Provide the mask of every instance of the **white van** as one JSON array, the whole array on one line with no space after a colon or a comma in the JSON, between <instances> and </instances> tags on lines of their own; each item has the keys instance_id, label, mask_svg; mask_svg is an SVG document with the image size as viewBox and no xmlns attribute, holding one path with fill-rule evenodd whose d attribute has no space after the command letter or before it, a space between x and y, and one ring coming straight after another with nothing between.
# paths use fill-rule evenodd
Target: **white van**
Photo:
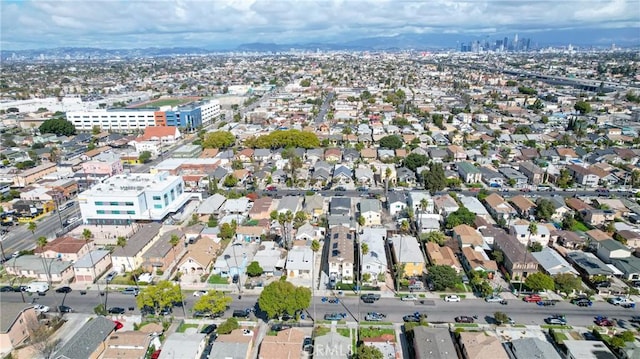
<instances>
[{"instance_id":1,"label":"white van","mask_svg":"<svg viewBox=\"0 0 640 359\"><path fill-rule=\"evenodd\" d=\"M37 293L41 292L41 293L45 292L49 290L49 286L48 283L44 282L34 282L29 284L26 288L26 292L33 293Z\"/></svg>"}]
</instances>

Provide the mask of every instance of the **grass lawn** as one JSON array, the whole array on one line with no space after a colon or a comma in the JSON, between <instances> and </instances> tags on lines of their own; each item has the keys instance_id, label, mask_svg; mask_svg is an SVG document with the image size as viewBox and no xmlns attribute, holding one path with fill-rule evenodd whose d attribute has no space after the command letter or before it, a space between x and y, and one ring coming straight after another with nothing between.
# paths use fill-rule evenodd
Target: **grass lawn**
<instances>
[{"instance_id":1,"label":"grass lawn","mask_svg":"<svg viewBox=\"0 0 640 359\"><path fill-rule=\"evenodd\" d=\"M574 231L580 231L585 232L589 231L589 228L583 223L579 221L576 221L575 225L572 226L571 230Z\"/></svg>"},{"instance_id":2,"label":"grass lawn","mask_svg":"<svg viewBox=\"0 0 640 359\"><path fill-rule=\"evenodd\" d=\"M350 329L346 328L337 328L336 330L338 334L339 334L345 337L350 338Z\"/></svg>"},{"instance_id":3,"label":"grass lawn","mask_svg":"<svg viewBox=\"0 0 640 359\"><path fill-rule=\"evenodd\" d=\"M135 282L131 279L130 279L129 275L125 276L120 275L116 275L109 284L116 285L135 285Z\"/></svg>"},{"instance_id":4,"label":"grass lawn","mask_svg":"<svg viewBox=\"0 0 640 359\"><path fill-rule=\"evenodd\" d=\"M271 331L268 331L266 335L269 336L277 336L277 334L278 332L274 330L269 330Z\"/></svg>"},{"instance_id":5,"label":"grass lawn","mask_svg":"<svg viewBox=\"0 0 640 359\"><path fill-rule=\"evenodd\" d=\"M456 322L455 327L478 327L480 326L476 323L457 323Z\"/></svg>"},{"instance_id":6,"label":"grass lawn","mask_svg":"<svg viewBox=\"0 0 640 359\"><path fill-rule=\"evenodd\" d=\"M198 328L199 325L197 324L191 324L183 323L178 327L177 332L179 333L183 333L189 328Z\"/></svg>"},{"instance_id":7,"label":"grass lawn","mask_svg":"<svg viewBox=\"0 0 640 359\"><path fill-rule=\"evenodd\" d=\"M175 106L194 101L193 99L170 98L169 98L165 99L161 99L154 101L151 102L144 105L146 107L151 107L158 106L156 107L167 106Z\"/></svg>"},{"instance_id":8,"label":"grass lawn","mask_svg":"<svg viewBox=\"0 0 640 359\"><path fill-rule=\"evenodd\" d=\"M314 337L321 336L326 334L330 332L330 328L328 328L323 326L319 326L314 329Z\"/></svg>"},{"instance_id":9,"label":"grass lawn","mask_svg":"<svg viewBox=\"0 0 640 359\"><path fill-rule=\"evenodd\" d=\"M213 274L215 275L211 275L208 279L208 283L211 284L227 284L229 283L227 278L224 278L219 275Z\"/></svg>"},{"instance_id":10,"label":"grass lawn","mask_svg":"<svg viewBox=\"0 0 640 359\"><path fill-rule=\"evenodd\" d=\"M573 329L573 327L565 325L554 325L547 324L539 326L544 329Z\"/></svg>"},{"instance_id":11,"label":"grass lawn","mask_svg":"<svg viewBox=\"0 0 640 359\"><path fill-rule=\"evenodd\" d=\"M559 332L554 332L554 339L558 344L562 344L563 341L569 339L565 333Z\"/></svg>"},{"instance_id":12,"label":"grass lawn","mask_svg":"<svg viewBox=\"0 0 640 359\"><path fill-rule=\"evenodd\" d=\"M367 321L363 321L359 324L361 325L376 326L390 326L394 324L391 322L379 322L375 321L373 322Z\"/></svg>"},{"instance_id":13,"label":"grass lawn","mask_svg":"<svg viewBox=\"0 0 640 359\"><path fill-rule=\"evenodd\" d=\"M360 331L360 338L377 338L383 335L388 334L393 335L395 338L395 330L393 329L377 329L361 328Z\"/></svg>"}]
</instances>

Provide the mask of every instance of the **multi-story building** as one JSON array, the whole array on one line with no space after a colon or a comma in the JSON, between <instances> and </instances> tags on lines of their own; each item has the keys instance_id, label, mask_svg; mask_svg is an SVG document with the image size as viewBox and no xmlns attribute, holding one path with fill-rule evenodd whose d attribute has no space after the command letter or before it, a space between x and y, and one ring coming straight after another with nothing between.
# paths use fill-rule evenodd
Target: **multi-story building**
<instances>
[{"instance_id":1,"label":"multi-story building","mask_svg":"<svg viewBox=\"0 0 640 359\"><path fill-rule=\"evenodd\" d=\"M402 276L409 277L420 276L423 274L425 267L425 261L419 244L416 238L412 236L402 235L395 235L391 238L393 245L393 257L394 263L402 266L403 270Z\"/></svg>"},{"instance_id":2,"label":"multi-story building","mask_svg":"<svg viewBox=\"0 0 640 359\"><path fill-rule=\"evenodd\" d=\"M44 177L49 174L57 171L57 167L55 163L46 163L39 166L29 169L25 170L18 174L14 176L13 182L16 187L25 187L31 184L36 182Z\"/></svg>"},{"instance_id":3,"label":"multi-story building","mask_svg":"<svg viewBox=\"0 0 640 359\"><path fill-rule=\"evenodd\" d=\"M338 282L351 283L354 277L354 235L349 229L343 226L336 226L331 229L329 245L329 276L336 279Z\"/></svg>"},{"instance_id":4,"label":"multi-story building","mask_svg":"<svg viewBox=\"0 0 640 359\"><path fill-rule=\"evenodd\" d=\"M141 174L133 173L113 176L78 195L78 201L84 222L90 224L127 224L134 220L147 220L156 221L161 220L171 213L177 212L190 198L194 194L184 192L184 183L181 176L173 176L166 172L161 172L154 174Z\"/></svg>"},{"instance_id":5,"label":"multi-story building","mask_svg":"<svg viewBox=\"0 0 640 359\"><path fill-rule=\"evenodd\" d=\"M482 175L479 169L475 167L472 163L468 162L459 162L458 165L458 172L461 178L464 183L479 183L482 179Z\"/></svg>"},{"instance_id":6,"label":"multi-story building","mask_svg":"<svg viewBox=\"0 0 640 359\"><path fill-rule=\"evenodd\" d=\"M79 180L84 179L86 182L91 183L97 180L101 180L102 178L109 177L123 173L123 166L119 155L110 151L102 153L91 160L82 163L82 171Z\"/></svg>"},{"instance_id":7,"label":"multi-story building","mask_svg":"<svg viewBox=\"0 0 640 359\"><path fill-rule=\"evenodd\" d=\"M189 130L211 123L212 120L220 115L220 103L216 100L206 100L175 107L165 106L158 108L118 109L103 109L67 112L67 119L72 122L77 130L84 131L92 130L93 126L99 126L102 130L121 131L140 130L150 126L174 126Z\"/></svg>"}]
</instances>

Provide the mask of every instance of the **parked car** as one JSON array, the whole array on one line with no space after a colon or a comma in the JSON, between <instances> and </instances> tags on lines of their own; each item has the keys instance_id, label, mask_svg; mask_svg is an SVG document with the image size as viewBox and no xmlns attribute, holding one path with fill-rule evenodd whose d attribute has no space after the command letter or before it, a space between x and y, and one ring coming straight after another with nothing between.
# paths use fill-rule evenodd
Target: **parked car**
<instances>
[{"instance_id":1,"label":"parked car","mask_svg":"<svg viewBox=\"0 0 640 359\"><path fill-rule=\"evenodd\" d=\"M138 289L134 287L129 287L122 290L121 293L127 295L132 295L137 296L139 293Z\"/></svg>"},{"instance_id":2,"label":"parked car","mask_svg":"<svg viewBox=\"0 0 640 359\"><path fill-rule=\"evenodd\" d=\"M459 316L455 318L455 322L458 323L473 323L474 321L474 319L472 317L468 316Z\"/></svg>"},{"instance_id":3,"label":"parked car","mask_svg":"<svg viewBox=\"0 0 640 359\"><path fill-rule=\"evenodd\" d=\"M212 333L217 329L217 325L215 324L212 324L205 326L201 331L200 333L207 334L207 335Z\"/></svg>"},{"instance_id":4,"label":"parked car","mask_svg":"<svg viewBox=\"0 0 640 359\"><path fill-rule=\"evenodd\" d=\"M34 308L39 314L44 313L46 313L50 311L50 307L49 306L37 304L37 305L34 306Z\"/></svg>"},{"instance_id":5,"label":"parked car","mask_svg":"<svg viewBox=\"0 0 640 359\"><path fill-rule=\"evenodd\" d=\"M416 316L413 314L409 315L407 315L403 316L403 321L406 322L420 322L420 318Z\"/></svg>"},{"instance_id":6,"label":"parked car","mask_svg":"<svg viewBox=\"0 0 640 359\"><path fill-rule=\"evenodd\" d=\"M633 303L633 302L628 299L624 297L612 297L614 298L609 298L608 301L610 303L617 306Z\"/></svg>"},{"instance_id":7,"label":"parked car","mask_svg":"<svg viewBox=\"0 0 640 359\"><path fill-rule=\"evenodd\" d=\"M70 293L72 290L73 289L67 286L63 286L63 287L58 288L54 291L57 293Z\"/></svg>"},{"instance_id":8,"label":"parked car","mask_svg":"<svg viewBox=\"0 0 640 359\"><path fill-rule=\"evenodd\" d=\"M445 302L460 302L461 300L461 298L459 296L455 295L448 295L444 298Z\"/></svg>"},{"instance_id":9,"label":"parked car","mask_svg":"<svg viewBox=\"0 0 640 359\"><path fill-rule=\"evenodd\" d=\"M566 319L558 317L552 316L547 318L546 317L545 322L548 324L561 325L565 325L567 324Z\"/></svg>"},{"instance_id":10,"label":"parked car","mask_svg":"<svg viewBox=\"0 0 640 359\"><path fill-rule=\"evenodd\" d=\"M412 294L408 294L410 295L405 295L401 297L401 300L404 301L414 301L418 299L416 295Z\"/></svg>"},{"instance_id":11,"label":"parked car","mask_svg":"<svg viewBox=\"0 0 640 359\"><path fill-rule=\"evenodd\" d=\"M170 307L165 307L160 310L159 314L165 316L172 314L172 308Z\"/></svg>"},{"instance_id":12,"label":"parked car","mask_svg":"<svg viewBox=\"0 0 640 359\"><path fill-rule=\"evenodd\" d=\"M271 330L276 331L280 331L288 329L290 329L293 327L290 325L278 323L272 325Z\"/></svg>"},{"instance_id":13,"label":"parked car","mask_svg":"<svg viewBox=\"0 0 640 359\"><path fill-rule=\"evenodd\" d=\"M234 317L241 318L245 318L249 316L250 315L250 311L246 309L244 310L234 310L232 316Z\"/></svg>"},{"instance_id":14,"label":"parked car","mask_svg":"<svg viewBox=\"0 0 640 359\"><path fill-rule=\"evenodd\" d=\"M489 303L499 303L503 301L503 298L498 295L492 295L485 298L485 301Z\"/></svg>"},{"instance_id":15,"label":"parked car","mask_svg":"<svg viewBox=\"0 0 640 359\"><path fill-rule=\"evenodd\" d=\"M199 297L206 294L207 292L208 291L200 290L199 291L195 291L193 294L194 297Z\"/></svg>"},{"instance_id":16,"label":"parked car","mask_svg":"<svg viewBox=\"0 0 640 359\"><path fill-rule=\"evenodd\" d=\"M386 319L386 315L381 313L373 312L368 312L365 317L365 321L380 321L384 320L385 317Z\"/></svg>"},{"instance_id":17,"label":"parked car","mask_svg":"<svg viewBox=\"0 0 640 359\"><path fill-rule=\"evenodd\" d=\"M599 316L595 317L595 324L599 326L603 326L607 327L614 326L614 322L608 319L607 317L606 317Z\"/></svg>"},{"instance_id":18,"label":"parked car","mask_svg":"<svg viewBox=\"0 0 640 359\"><path fill-rule=\"evenodd\" d=\"M10 286L3 286L1 287L0 288L0 292L13 292L14 290L14 288Z\"/></svg>"},{"instance_id":19,"label":"parked car","mask_svg":"<svg viewBox=\"0 0 640 359\"><path fill-rule=\"evenodd\" d=\"M58 311L61 313L69 313L73 312L72 308L68 306L64 305L60 305L59 307L58 305Z\"/></svg>"},{"instance_id":20,"label":"parked car","mask_svg":"<svg viewBox=\"0 0 640 359\"><path fill-rule=\"evenodd\" d=\"M600 282L595 282L594 285L597 288L609 288L611 287L611 283L608 281L598 281Z\"/></svg>"},{"instance_id":21,"label":"parked car","mask_svg":"<svg viewBox=\"0 0 640 359\"><path fill-rule=\"evenodd\" d=\"M362 299L363 302L369 304L375 303L375 300L374 299L369 297L366 297Z\"/></svg>"},{"instance_id":22,"label":"parked car","mask_svg":"<svg viewBox=\"0 0 640 359\"><path fill-rule=\"evenodd\" d=\"M592 301L587 298L575 298L571 300L571 303L576 305L580 307L589 307L593 305Z\"/></svg>"},{"instance_id":23,"label":"parked car","mask_svg":"<svg viewBox=\"0 0 640 359\"><path fill-rule=\"evenodd\" d=\"M629 321L633 323L640 323L640 316L632 316L630 320Z\"/></svg>"},{"instance_id":24,"label":"parked car","mask_svg":"<svg viewBox=\"0 0 640 359\"><path fill-rule=\"evenodd\" d=\"M324 315L324 319L330 321L337 321L342 320L347 317L346 313L328 313Z\"/></svg>"},{"instance_id":25,"label":"parked car","mask_svg":"<svg viewBox=\"0 0 640 359\"><path fill-rule=\"evenodd\" d=\"M366 293L368 294L364 294L360 297L363 301L366 299L370 299L374 301L375 301L379 300L381 296L378 294L370 293Z\"/></svg>"},{"instance_id":26,"label":"parked car","mask_svg":"<svg viewBox=\"0 0 640 359\"><path fill-rule=\"evenodd\" d=\"M156 311L153 307L145 305L140 310L141 314L144 315L155 315Z\"/></svg>"},{"instance_id":27,"label":"parked car","mask_svg":"<svg viewBox=\"0 0 640 359\"><path fill-rule=\"evenodd\" d=\"M117 275L119 273L115 271L111 271L105 278L105 282L107 283L111 282Z\"/></svg>"},{"instance_id":28,"label":"parked car","mask_svg":"<svg viewBox=\"0 0 640 359\"><path fill-rule=\"evenodd\" d=\"M542 300L542 299L539 295L535 294L532 295L524 296L523 301L531 303L531 302L536 303Z\"/></svg>"},{"instance_id":29,"label":"parked car","mask_svg":"<svg viewBox=\"0 0 640 359\"><path fill-rule=\"evenodd\" d=\"M553 300L542 300L537 302L537 305L542 306L553 306L555 305L557 301Z\"/></svg>"},{"instance_id":30,"label":"parked car","mask_svg":"<svg viewBox=\"0 0 640 359\"><path fill-rule=\"evenodd\" d=\"M111 314L123 314L125 313L125 309L121 307L111 307L108 309L108 313Z\"/></svg>"},{"instance_id":31,"label":"parked car","mask_svg":"<svg viewBox=\"0 0 640 359\"><path fill-rule=\"evenodd\" d=\"M311 337L306 337L303 339L303 343L302 346L304 351L308 353L312 353L313 351L313 341Z\"/></svg>"}]
</instances>

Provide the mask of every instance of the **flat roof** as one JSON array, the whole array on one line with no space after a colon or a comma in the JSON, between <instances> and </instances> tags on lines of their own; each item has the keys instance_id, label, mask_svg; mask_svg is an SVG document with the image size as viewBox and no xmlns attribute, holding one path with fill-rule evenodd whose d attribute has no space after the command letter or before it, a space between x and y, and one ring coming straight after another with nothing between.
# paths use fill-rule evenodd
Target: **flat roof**
<instances>
[{"instance_id":1,"label":"flat roof","mask_svg":"<svg viewBox=\"0 0 640 359\"><path fill-rule=\"evenodd\" d=\"M116 196L126 196L139 195L145 191L161 191L165 189L168 183L180 177L174 176L164 171L155 174L139 173L122 174L110 177L103 182L95 185L81 194L87 196L100 196L102 197L111 195Z\"/></svg>"}]
</instances>

